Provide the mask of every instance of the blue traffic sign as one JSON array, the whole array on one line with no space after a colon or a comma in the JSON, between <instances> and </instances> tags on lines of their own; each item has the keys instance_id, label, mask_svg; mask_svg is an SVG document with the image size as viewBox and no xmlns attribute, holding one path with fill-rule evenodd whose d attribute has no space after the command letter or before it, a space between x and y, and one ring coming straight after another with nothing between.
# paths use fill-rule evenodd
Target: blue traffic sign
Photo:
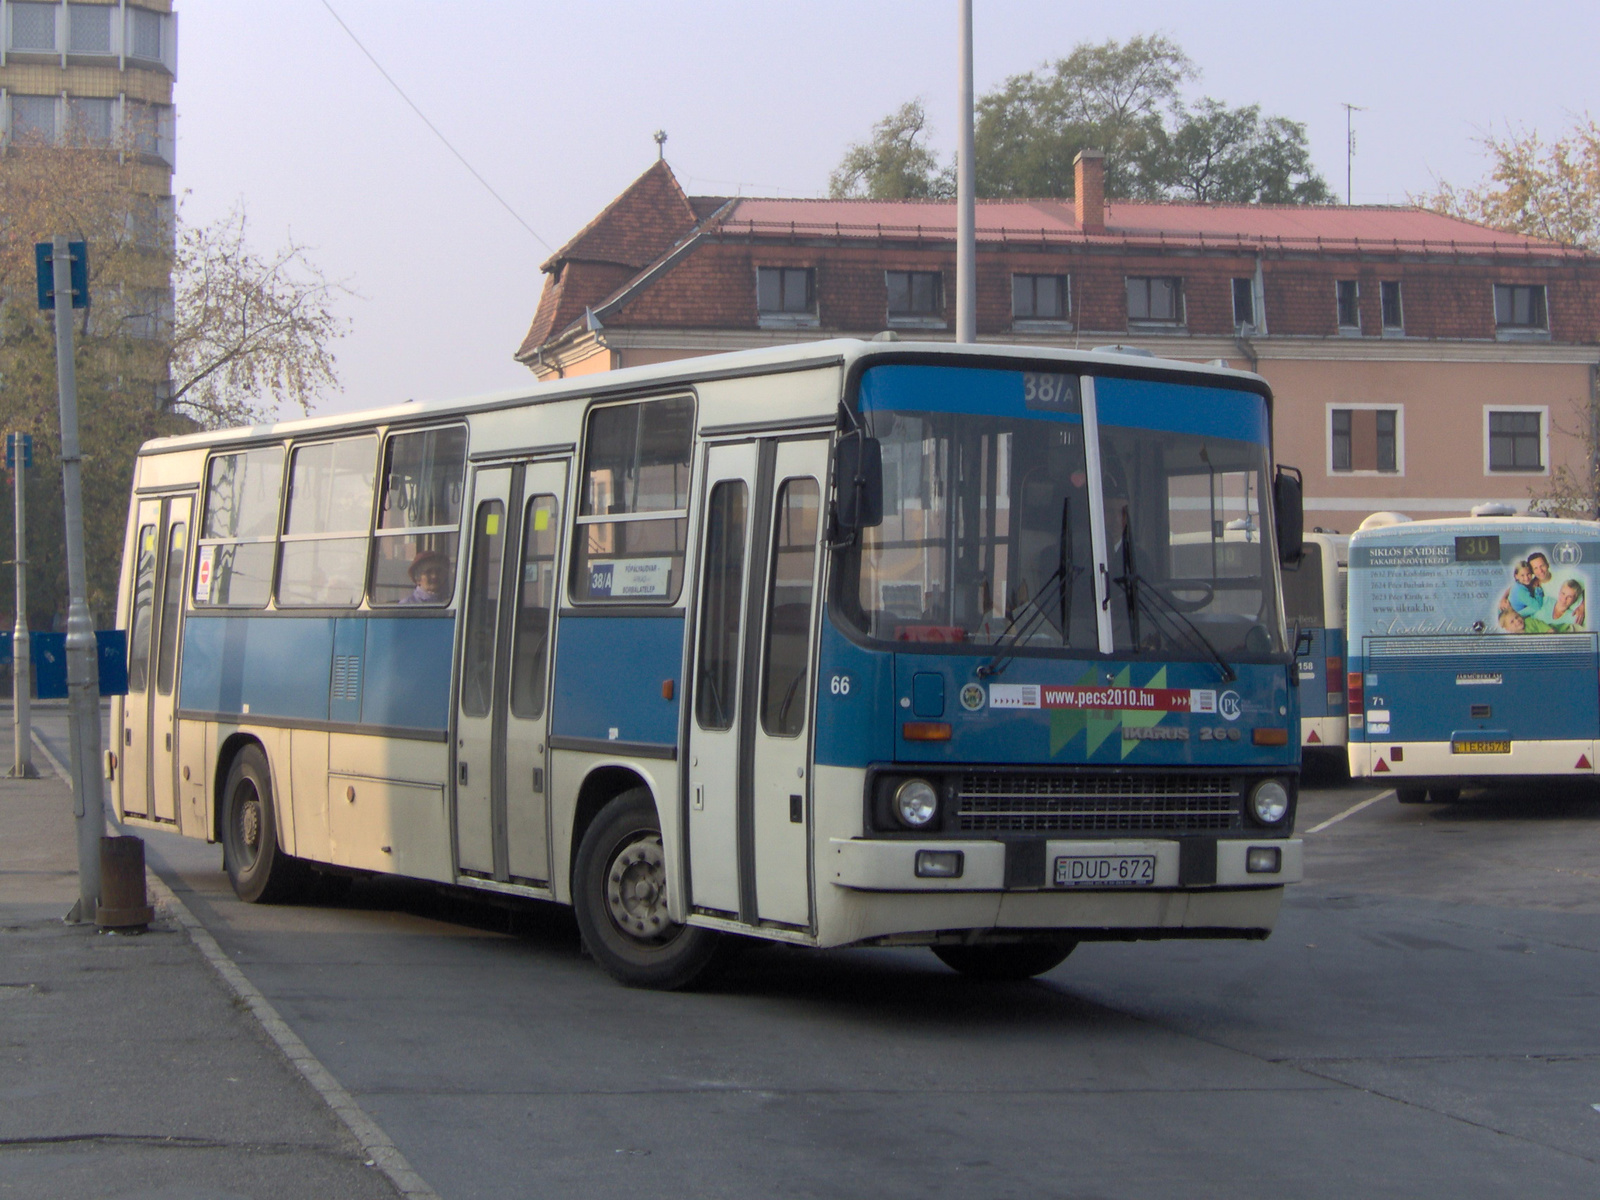
<instances>
[{"instance_id":1,"label":"blue traffic sign","mask_svg":"<svg viewBox=\"0 0 1600 1200\"><path fill-rule=\"evenodd\" d=\"M5 465L8 470L16 468L16 443L17 435L13 433L7 433L6 440ZM22 464L24 468L32 468L32 439L31 434L23 433L21 437L22 443Z\"/></svg>"},{"instance_id":2,"label":"blue traffic sign","mask_svg":"<svg viewBox=\"0 0 1600 1200\"><path fill-rule=\"evenodd\" d=\"M55 309L53 243L42 242L35 245L38 300L40 309L48 311ZM70 280L73 309L89 308L89 292L87 274L87 243L79 241L67 244L71 260Z\"/></svg>"}]
</instances>

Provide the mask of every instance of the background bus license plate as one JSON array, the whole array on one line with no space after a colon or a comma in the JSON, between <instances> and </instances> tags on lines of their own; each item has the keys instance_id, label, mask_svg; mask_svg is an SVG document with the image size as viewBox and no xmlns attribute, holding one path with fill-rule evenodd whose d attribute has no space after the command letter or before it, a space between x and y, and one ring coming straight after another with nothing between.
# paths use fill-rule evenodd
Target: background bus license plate
<instances>
[{"instance_id":1,"label":"background bus license plate","mask_svg":"<svg viewBox=\"0 0 1600 1200\"><path fill-rule=\"evenodd\" d=\"M1509 738L1489 738L1487 739L1457 739L1452 742L1452 754L1511 754L1511 742Z\"/></svg>"},{"instance_id":2,"label":"background bus license plate","mask_svg":"<svg viewBox=\"0 0 1600 1200\"><path fill-rule=\"evenodd\" d=\"M1127 887L1150 886L1154 884L1155 855L1097 855L1093 856L1062 856L1055 859L1054 882L1058 887Z\"/></svg>"}]
</instances>

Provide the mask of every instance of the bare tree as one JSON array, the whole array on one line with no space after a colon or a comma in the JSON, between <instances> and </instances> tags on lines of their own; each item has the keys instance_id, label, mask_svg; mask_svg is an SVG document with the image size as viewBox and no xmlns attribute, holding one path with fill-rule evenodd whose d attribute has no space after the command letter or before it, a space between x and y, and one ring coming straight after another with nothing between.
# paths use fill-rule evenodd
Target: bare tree
<instances>
[{"instance_id":1,"label":"bare tree","mask_svg":"<svg viewBox=\"0 0 1600 1200\"><path fill-rule=\"evenodd\" d=\"M247 214L242 202L218 220L203 226L179 225L174 269L175 319L172 331L170 407L206 427L245 424L269 418L279 406L291 405L308 414L319 395L339 389L335 357L329 346L345 333L345 321L334 312L334 302L348 288L329 281L307 256L305 247L292 240L269 254L258 253L249 243Z\"/></svg>"}]
</instances>

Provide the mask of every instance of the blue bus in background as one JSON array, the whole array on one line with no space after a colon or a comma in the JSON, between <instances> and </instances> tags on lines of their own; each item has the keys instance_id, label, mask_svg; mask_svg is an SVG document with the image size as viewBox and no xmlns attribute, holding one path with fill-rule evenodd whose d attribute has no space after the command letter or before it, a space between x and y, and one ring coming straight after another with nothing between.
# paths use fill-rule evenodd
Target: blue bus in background
<instances>
[{"instance_id":1,"label":"blue bus in background","mask_svg":"<svg viewBox=\"0 0 1600 1200\"><path fill-rule=\"evenodd\" d=\"M1291 637L1295 639L1296 664L1300 694L1300 743L1309 763L1313 754L1342 772L1346 765L1347 719L1345 691L1346 617L1349 536L1323 532L1319 529L1306 534L1300 561L1285 566L1283 573L1284 606Z\"/></svg>"},{"instance_id":2,"label":"blue bus in background","mask_svg":"<svg viewBox=\"0 0 1600 1200\"><path fill-rule=\"evenodd\" d=\"M130 509L118 622L129 631L130 692L113 707L115 807L121 820L219 842L236 892L252 902L292 898L356 875L392 874L573 906L586 943L604 969L632 985L682 987L714 963L733 934L814 946L921 945L973 976L1019 978L1052 968L1082 939L1267 936L1302 860L1293 828L1299 761L1299 684L1284 623L1278 562L1300 551L1299 477L1272 464L1270 391L1256 375L1110 354L845 340L699 359L538 385L495 396L157 440L141 450Z\"/></svg>"},{"instance_id":3,"label":"blue bus in background","mask_svg":"<svg viewBox=\"0 0 1600 1200\"><path fill-rule=\"evenodd\" d=\"M1402 803L1453 802L1464 786L1488 786L1516 779L1592 777L1600 728L1600 662L1588 596L1600 564L1600 523L1508 515L1406 522L1359 528L1350 540L1349 761L1351 775L1393 784Z\"/></svg>"}]
</instances>

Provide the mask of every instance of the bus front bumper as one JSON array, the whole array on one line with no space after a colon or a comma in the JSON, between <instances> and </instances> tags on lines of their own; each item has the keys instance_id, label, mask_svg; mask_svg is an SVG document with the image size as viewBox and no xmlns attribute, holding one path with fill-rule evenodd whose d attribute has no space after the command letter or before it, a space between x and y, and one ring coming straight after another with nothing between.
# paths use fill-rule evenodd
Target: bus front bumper
<instances>
[{"instance_id":1,"label":"bus front bumper","mask_svg":"<svg viewBox=\"0 0 1600 1200\"><path fill-rule=\"evenodd\" d=\"M830 839L826 877L839 888L871 892L1015 892L1055 894L1126 894L1167 889L1278 887L1304 878L1301 840L1265 837L1255 840L1242 838L1049 840L1009 843L995 840ZM1066 868L1081 863L1113 872L1133 869L1141 881L1131 886L1118 886L1113 875L1104 882L1056 885L1055 879L1073 874ZM933 877L925 872L930 865L953 869L960 873ZM1277 850L1276 856L1256 854L1253 871L1251 851ZM1140 860L1155 859L1148 875Z\"/></svg>"}]
</instances>

